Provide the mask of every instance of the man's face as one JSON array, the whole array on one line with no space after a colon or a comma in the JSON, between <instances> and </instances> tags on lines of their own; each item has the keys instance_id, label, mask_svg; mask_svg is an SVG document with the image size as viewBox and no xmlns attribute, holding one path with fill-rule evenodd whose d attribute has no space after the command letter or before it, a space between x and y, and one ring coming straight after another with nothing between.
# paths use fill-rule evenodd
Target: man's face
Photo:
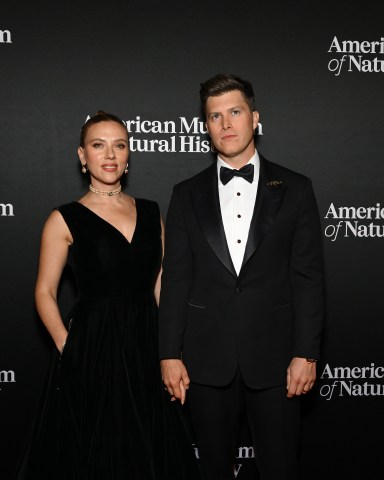
<instances>
[{"instance_id":1,"label":"man's face","mask_svg":"<svg viewBox=\"0 0 384 480\"><path fill-rule=\"evenodd\" d=\"M259 116L257 111L252 113L242 94L239 90L234 90L218 96L212 96L207 99L206 106L206 126L212 141L221 158L234 168L240 168L247 163L254 154L255 147L254 142L254 130L257 128Z\"/></svg>"}]
</instances>

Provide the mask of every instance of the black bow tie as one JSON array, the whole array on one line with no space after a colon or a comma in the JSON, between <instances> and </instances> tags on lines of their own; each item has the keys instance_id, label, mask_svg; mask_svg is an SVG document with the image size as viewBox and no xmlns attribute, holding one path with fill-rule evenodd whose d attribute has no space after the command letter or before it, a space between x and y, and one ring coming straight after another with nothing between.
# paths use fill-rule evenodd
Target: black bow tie
<instances>
[{"instance_id":1,"label":"black bow tie","mask_svg":"<svg viewBox=\"0 0 384 480\"><path fill-rule=\"evenodd\" d=\"M220 171L220 179L224 186L235 176L238 176L243 178L250 183L254 182L253 181L254 173L254 164L247 164L238 170L225 167L221 166Z\"/></svg>"}]
</instances>

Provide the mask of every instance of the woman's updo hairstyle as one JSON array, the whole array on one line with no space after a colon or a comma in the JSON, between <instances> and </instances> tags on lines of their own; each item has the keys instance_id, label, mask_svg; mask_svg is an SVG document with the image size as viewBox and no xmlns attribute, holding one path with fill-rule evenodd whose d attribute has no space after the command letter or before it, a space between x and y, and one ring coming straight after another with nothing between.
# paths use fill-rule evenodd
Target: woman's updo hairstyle
<instances>
[{"instance_id":1,"label":"woman's updo hairstyle","mask_svg":"<svg viewBox=\"0 0 384 480\"><path fill-rule=\"evenodd\" d=\"M80 135L80 147L84 147L85 139L89 127L97 123L105 121L112 121L117 123L124 127L127 131L126 123L115 115L99 110L96 114L88 119L84 124L81 130ZM128 136L128 131L127 134Z\"/></svg>"}]
</instances>

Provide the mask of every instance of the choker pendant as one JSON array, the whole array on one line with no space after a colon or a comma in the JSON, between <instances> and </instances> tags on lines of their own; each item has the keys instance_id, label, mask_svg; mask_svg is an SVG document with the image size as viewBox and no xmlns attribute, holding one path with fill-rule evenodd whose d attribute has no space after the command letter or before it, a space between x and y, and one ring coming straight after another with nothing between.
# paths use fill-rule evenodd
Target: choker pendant
<instances>
[{"instance_id":1,"label":"choker pendant","mask_svg":"<svg viewBox=\"0 0 384 480\"><path fill-rule=\"evenodd\" d=\"M121 184L117 189L113 190L99 190L95 188L90 184L89 186L89 190L94 193L98 195L108 196L112 196L116 195L121 192L122 189Z\"/></svg>"}]
</instances>

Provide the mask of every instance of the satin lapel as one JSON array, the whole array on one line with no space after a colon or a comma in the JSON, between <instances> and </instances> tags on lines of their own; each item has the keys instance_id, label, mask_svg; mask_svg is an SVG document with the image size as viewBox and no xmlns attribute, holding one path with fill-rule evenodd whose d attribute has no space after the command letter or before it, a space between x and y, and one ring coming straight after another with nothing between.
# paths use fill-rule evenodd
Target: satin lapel
<instances>
[{"instance_id":1,"label":"satin lapel","mask_svg":"<svg viewBox=\"0 0 384 480\"><path fill-rule=\"evenodd\" d=\"M249 233L243 261L242 269L259 247L267 232L274 222L284 196L287 187L282 183L282 180L274 175L273 168L270 163L260 156L260 174L259 178L258 189L253 216L251 221Z\"/></svg>"},{"instance_id":2,"label":"satin lapel","mask_svg":"<svg viewBox=\"0 0 384 480\"><path fill-rule=\"evenodd\" d=\"M232 262L227 243L222 219L218 191L217 168L216 163L206 172L205 176L191 192L192 201L199 224L208 243L216 255L233 276L238 277Z\"/></svg>"}]
</instances>

